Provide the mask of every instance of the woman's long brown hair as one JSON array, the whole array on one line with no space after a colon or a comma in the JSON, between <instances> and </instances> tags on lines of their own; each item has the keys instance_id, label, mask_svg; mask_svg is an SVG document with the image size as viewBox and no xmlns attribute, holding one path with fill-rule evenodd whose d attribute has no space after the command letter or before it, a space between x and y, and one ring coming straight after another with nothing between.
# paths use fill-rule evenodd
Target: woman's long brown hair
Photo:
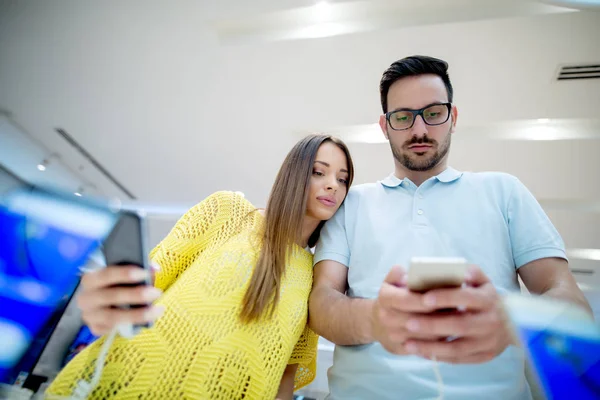
<instances>
[{"instance_id":1,"label":"woman's long brown hair","mask_svg":"<svg viewBox=\"0 0 600 400\"><path fill-rule=\"evenodd\" d=\"M327 135L309 135L297 143L287 155L277 175L268 200L266 210L266 220L260 254L243 301L240 317L246 323L257 320L264 314L271 318L278 304L282 279L289 257L292 253L294 244L300 243L304 216L306 212L309 188L317 152L321 145L326 142L332 142L344 152L348 166L348 189L353 181L354 167L348 148L340 139ZM320 231L325 221L322 221L309 239L309 246L313 247L318 240Z\"/></svg>"}]
</instances>

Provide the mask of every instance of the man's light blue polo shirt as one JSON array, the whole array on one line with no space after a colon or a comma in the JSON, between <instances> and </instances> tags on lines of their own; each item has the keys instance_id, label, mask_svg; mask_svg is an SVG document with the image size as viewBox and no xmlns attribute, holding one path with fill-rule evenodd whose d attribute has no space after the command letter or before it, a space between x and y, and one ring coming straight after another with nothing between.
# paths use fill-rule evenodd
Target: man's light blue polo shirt
<instances>
[{"instance_id":1,"label":"man's light blue polo shirt","mask_svg":"<svg viewBox=\"0 0 600 400\"><path fill-rule=\"evenodd\" d=\"M348 267L348 295L352 297L376 298L380 287L391 266L400 265L407 268L412 257L463 257L470 263L480 266L500 292L519 291L516 269L534 260L549 257L567 258L562 239L534 197L517 178L503 173L462 173L448 167L444 172L427 180L419 188L407 178L402 180L392 175L380 182L356 186L351 189L343 205L333 218L324 225L315 255L315 264L322 260L334 260ZM389 353L378 343L358 346L336 346L333 366L328 373L331 399L435 399L438 395L438 387L431 361L414 356L397 356ZM521 350L511 346L495 359L484 364L468 365L440 364L445 400L483 399L490 400L531 399L530 390L524 375L524 356Z\"/></svg>"}]
</instances>

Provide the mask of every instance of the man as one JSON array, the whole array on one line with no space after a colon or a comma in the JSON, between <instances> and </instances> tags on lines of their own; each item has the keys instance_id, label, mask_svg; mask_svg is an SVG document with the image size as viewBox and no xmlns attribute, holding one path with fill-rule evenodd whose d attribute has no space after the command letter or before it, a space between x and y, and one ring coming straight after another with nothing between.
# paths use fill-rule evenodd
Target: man
<instances>
[{"instance_id":1,"label":"man","mask_svg":"<svg viewBox=\"0 0 600 400\"><path fill-rule=\"evenodd\" d=\"M500 173L463 173L448 167L447 160L458 114L445 61L430 57L414 56L394 62L383 74L380 90L383 113L379 122L384 135L389 140L396 171L380 182L356 186L351 190L342 208L324 227L315 256L314 285L310 300L310 325L317 333L337 344L332 367L329 372L330 399L434 399L443 393L443 399L531 399L531 393L524 374L524 352L514 345L502 316L499 293L519 290L517 274L531 292L577 303L590 309L569 270L561 238L533 196L515 177ZM415 256L442 257L464 257L472 266L466 279L467 286L455 289L439 289L420 294L409 291L405 285L405 268ZM453 314L433 313L444 308L467 309Z\"/></svg>"}]
</instances>

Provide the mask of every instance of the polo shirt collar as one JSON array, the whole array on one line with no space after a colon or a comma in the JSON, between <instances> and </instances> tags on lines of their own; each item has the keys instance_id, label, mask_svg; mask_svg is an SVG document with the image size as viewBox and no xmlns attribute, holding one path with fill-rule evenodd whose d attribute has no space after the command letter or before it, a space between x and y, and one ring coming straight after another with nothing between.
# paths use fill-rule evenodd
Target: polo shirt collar
<instances>
[{"instance_id":1,"label":"polo shirt collar","mask_svg":"<svg viewBox=\"0 0 600 400\"><path fill-rule=\"evenodd\" d=\"M463 173L454 169L448 166L446 169L435 177L439 181L445 183L453 182L461 177ZM392 188L400 186L404 180L397 177L393 173L379 182L386 187Z\"/></svg>"}]
</instances>

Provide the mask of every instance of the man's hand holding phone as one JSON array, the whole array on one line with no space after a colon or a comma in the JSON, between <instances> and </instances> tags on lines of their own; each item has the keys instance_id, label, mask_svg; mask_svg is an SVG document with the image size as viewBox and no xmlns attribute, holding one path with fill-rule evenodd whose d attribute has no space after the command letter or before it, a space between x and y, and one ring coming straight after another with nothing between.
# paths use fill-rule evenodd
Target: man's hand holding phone
<instances>
[{"instance_id":1,"label":"man's hand holding phone","mask_svg":"<svg viewBox=\"0 0 600 400\"><path fill-rule=\"evenodd\" d=\"M455 279L452 288L448 279L441 279L437 282L429 281L429 285L440 287L427 290L423 287L414 286L415 278L410 276L400 267L394 266L388 274L375 301L372 322L374 338L387 350L396 354L413 354L450 363L477 363L489 361L502 352L511 342L512 337L501 304L500 298L488 277L476 266L465 267L464 284L459 284ZM440 313L439 310L454 309L458 311ZM432 277L434 274L426 273L421 276ZM408 282L417 290L411 290ZM448 278L448 273L439 275Z\"/></svg>"}]
</instances>

